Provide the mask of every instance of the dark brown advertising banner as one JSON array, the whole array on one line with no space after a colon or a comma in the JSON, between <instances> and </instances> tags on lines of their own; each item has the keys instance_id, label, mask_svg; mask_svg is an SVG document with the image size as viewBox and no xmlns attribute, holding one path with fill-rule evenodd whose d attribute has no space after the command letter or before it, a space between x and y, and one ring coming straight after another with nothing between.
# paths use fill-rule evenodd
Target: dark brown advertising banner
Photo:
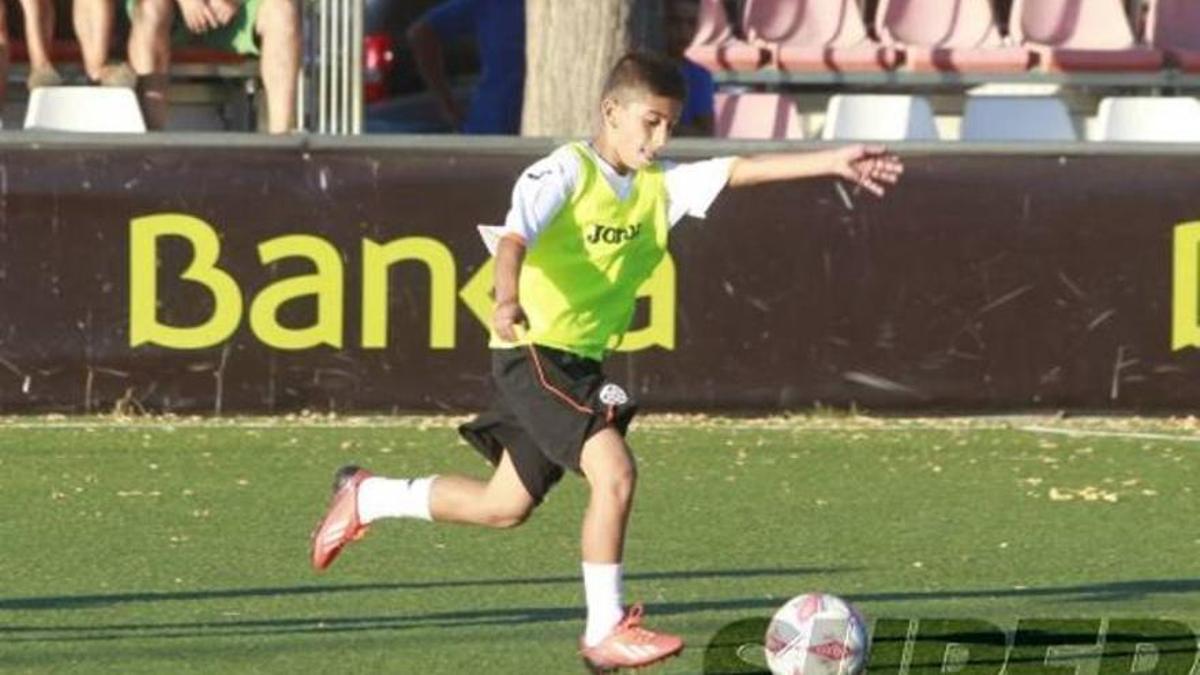
<instances>
[{"instance_id":1,"label":"dark brown advertising banner","mask_svg":"<svg viewBox=\"0 0 1200 675\"><path fill-rule=\"evenodd\" d=\"M548 148L531 142L478 153L456 147L309 147L296 143L242 147L9 146L0 151L0 412L146 410L245 412L309 409L339 411L470 410L487 400L490 265L474 226L503 220L515 176ZM1200 160L1187 154L969 154L912 153L902 185L881 202L823 180L725 192L704 221L686 221L673 233L672 256L648 284L634 324L608 370L651 408L780 410L855 403L870 409L989 411L1034 408L1188 410L1200 399L1198 279L1200 222Z\"/></svg>"}]
</instances>

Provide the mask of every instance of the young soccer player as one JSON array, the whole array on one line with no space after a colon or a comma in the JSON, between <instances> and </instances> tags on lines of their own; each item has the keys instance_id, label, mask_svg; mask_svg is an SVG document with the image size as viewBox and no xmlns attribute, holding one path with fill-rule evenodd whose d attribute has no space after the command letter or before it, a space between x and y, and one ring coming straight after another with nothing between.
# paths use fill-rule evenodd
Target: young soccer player
<instances>
[{"instance_id":1,"label":"young soccer player","mask_svg":"<svg viewBox=\"0 0 1200 675\"><path fill-rule=\"evenodd\" d=\"M721 158L677 165L656 159L669 138L687 92L676 63L654 55L635 53L623 57L612 70L602 93L599 129L591 142L566 144L528 168L515 183L512 205L495 249L495 298L492 373L497 393L492 407L459 430L496 468L487 482L452 474L408 479L383 479L355 466L339 469L329 510L312 536L312 565L322 570L375 519L397 517L508 528L521 524L568 469L587 479L591 495L582 522L582 563L587 611L586 629L580 640L581 655L593 669L643 666L677 654L684 645L679 637L643 627L641 605L623 610L621 580L624 539L636 482L635 460L623 438L637 407L624 390L604 376L600 364L611 344L629 327L638 288L663 258L670 228L685 215L702 217L722 188L823 175L840 177L880 196L903 172L900 161L880 147L858 145L820 152Z\"/></svg>"}]
</instances>

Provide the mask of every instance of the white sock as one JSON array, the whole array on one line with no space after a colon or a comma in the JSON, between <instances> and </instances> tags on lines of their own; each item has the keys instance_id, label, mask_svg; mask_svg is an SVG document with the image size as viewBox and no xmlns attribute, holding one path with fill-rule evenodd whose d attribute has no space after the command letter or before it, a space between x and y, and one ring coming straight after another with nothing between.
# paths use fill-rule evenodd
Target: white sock
<instances>
[{"instance_id":1,"label":"white sock","mask_svg":"<svg viewBox=\"0 0 1200 675\"><path fill-rule=\"evenodd\" d=\"M430 521L432 517L430 511L430 494L435 475L423 478L413 479L392 479L377 477L372 477L365 480L359 486L357 504L360 520L365 524L381 518L390 517L403 517L420 519Z\"/></svg>"},{"instance_id":2,"label":"white sock","mask_svg":"<svg viewBox=\"0 0 1200 675\"><path fill-rule=\"evenodd\" d=\"M585 646L590 647L594 646L606 638L623 617L621 578L623 566L619 563L594 563L582 562L587 608L587 624L584 637Z\"/></svg>"}]
</instances>

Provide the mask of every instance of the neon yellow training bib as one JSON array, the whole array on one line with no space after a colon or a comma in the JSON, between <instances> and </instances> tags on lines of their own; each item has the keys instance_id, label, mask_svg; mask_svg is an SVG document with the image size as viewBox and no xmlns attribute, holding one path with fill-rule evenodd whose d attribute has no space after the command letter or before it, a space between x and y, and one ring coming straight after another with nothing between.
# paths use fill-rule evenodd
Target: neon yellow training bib
<instances>
[{"instance_id":1,"label":"neon yellow training bib","mask_svg":"<svg viewBox=\"0 0 1200 675\"><path fill-rule=\"evenodd\" d=\"M596 159L582 142L570 145L580 159L580 172L574 192L526 254L519 282L520 301L530 322L524 341L556 348L597 360L602 359L613 337L623 335L633 316L638 288L649 278L665 254L669 229L664 169L657 162L637 172L627 198L620 199L602 174Z\"/></svg>"}]
</instances>

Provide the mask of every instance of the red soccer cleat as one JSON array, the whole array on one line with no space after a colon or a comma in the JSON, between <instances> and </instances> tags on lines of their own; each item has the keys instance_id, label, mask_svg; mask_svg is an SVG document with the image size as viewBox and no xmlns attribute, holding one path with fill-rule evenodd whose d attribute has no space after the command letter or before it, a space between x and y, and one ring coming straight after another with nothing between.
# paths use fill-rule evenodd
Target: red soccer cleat
<instances>
[{"instance_id":1,"label":"red soccer cleat","mask_svg":"<svg viewBox=\"0 0 1200 675\"><path fill-rule=\"evenodd\" d=\"M619 668L638 668L656 663L679 654L685 645L679 636L651 631L642 627L643 606L639 603L630 608L622 620L604 640L592 647L583 647L581 652L585 665L594 672L604 672Z\"/></svg>"},{"instance_id":2,"label":"red soccer cleat","mask_svg":"<svg viewBox=\"0 0 1200 675\"><path fill-rule=\"evenodd\" d=\"M362 481L372 476L370 472L355 466L340 468L335 477L333 496L326 514L312 534L311 545L311 561L315 570L321 571L329 567L347 543L360 539L366 534L368 527L360 522L357 505L357 497L358 489Z\"/></svg>"}]
</instances>

